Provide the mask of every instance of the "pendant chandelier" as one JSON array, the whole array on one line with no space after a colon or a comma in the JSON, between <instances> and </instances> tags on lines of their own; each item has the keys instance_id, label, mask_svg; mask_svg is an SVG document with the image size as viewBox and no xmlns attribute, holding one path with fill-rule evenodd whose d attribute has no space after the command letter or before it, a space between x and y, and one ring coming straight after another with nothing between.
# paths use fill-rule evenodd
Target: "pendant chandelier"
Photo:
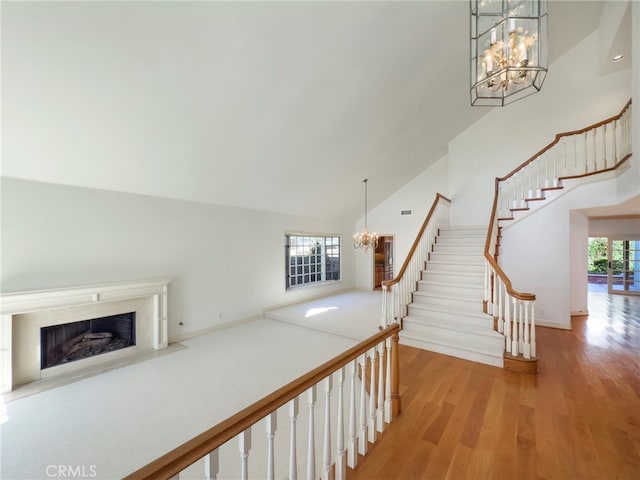
<instances>
[{"instance_id":1,"label":"pendant chandelier","mask_svg":"<svg viewBox=\"0 0 640 480\"><path fill-rule=\"evenodd\" d=\"M354 234L353 239L353 244L355 249L363 248L366 253L370 247L371 248L376 249L378 245L378 236L375 232L373 233L368 232L367 227L367 187L368 179L364 179L363 181L365 189L365 199L364 222L364 229L362 232Z\"/></svg>"},{"instance_id":2,"label":"pendant chandelier","mask_svg":"<svg viewBox=\"0 0 640 480\"><path fill-rule=\"evenodd\" d=\"M546 0L471 0L471 106L503 106L525 97L540 90L547 74L547 36L548 24Z\"/></svg>"}]
</instances>

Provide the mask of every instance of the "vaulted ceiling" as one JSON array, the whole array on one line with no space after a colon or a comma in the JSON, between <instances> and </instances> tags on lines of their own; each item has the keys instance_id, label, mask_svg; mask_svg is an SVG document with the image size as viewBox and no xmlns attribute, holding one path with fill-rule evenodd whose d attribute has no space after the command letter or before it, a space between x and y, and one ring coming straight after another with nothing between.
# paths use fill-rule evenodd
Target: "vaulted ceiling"
<instances>
[{"instance_id":1,"label":"vaulted ceiling","mask_svg":"<svg viewBox=\"0 0 640 480\"><path fill-rule=\"evenodd\" d=\"M370 204L381 201L446 153L448 142L488 110L469 106L469 3L465 1L415 2L2 2L2 53L3 175L52 182L312 216L358 215L362 207L362 178L369 177ZM551 1L549 10L551 63L597 27L603 2Z\"/></svg>"}]
</instances>

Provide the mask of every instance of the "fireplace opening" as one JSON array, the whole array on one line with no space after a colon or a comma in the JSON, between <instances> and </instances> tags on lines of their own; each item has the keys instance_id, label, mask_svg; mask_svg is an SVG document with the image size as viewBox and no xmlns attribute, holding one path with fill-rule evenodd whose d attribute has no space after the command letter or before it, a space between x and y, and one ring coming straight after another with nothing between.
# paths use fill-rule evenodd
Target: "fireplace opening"
<instances>
[{"instance_id":1,"label":"fireplace opening","mask_svg":"<svg viewBox=\"0 0 640 480\"><path fill-rule=\"evenodd\" d=\"M41 369L44 369L82 359L136 345L135 332L135 312L121 314L41 328Z\"/></svg>"}]
</instances>

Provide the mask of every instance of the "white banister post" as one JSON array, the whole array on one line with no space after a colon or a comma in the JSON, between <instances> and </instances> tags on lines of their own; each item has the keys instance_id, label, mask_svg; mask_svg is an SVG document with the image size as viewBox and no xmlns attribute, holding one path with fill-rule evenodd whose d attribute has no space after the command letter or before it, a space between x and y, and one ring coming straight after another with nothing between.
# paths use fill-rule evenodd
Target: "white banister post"
<instances>
[{"instance_id":1,"label":"white banister post","mask_svg":"<svg viewBox=\"0 0 640 480\"><path fill-rule=\"evenodd\" d=\"M205 480L216 480L219 472L219 456L218 449L215 449L203 458L204 462L204 466Z\"/></svg>"},{"instance_id":2,"label":"white banister post","mask_svg":"<svg viewBox=\"0 0 640 480\"><path fill-rule=\"evenodd\" d=\"M531 352L531 356L535 358L536 356L536 343L535 320L535 301L531 301L531 317L530 334Z\"/></svg>"},{"instance_id":3,"label":"white banister post","mask_svg":"<svg viewBox=\"0 0 640 480\"><path fill-rule=\"evenodd\" d=\"M524 316L525 302L521 300L517 303L519 303L519 307L518 330L518 341L519 353L524 353Z\"/></svg>"},{"instance_id":4,"label":"white banister post","mask_svg":"<svg viewBox=\"0 0 640 480\"><path fill-rule=\"evenodd\" d=\"M314 419L314 409L316 401L316 386L314 385L309 389L307 394L308 410L308 438L307 461L307 480L316 480L315 475L315 442Z\"/></svg>"},{"instance_id":5,"label":"white banister post","mask_svg":"<svg viewBox=\"0 0 640 480\"><path fill-rule=\"evenodd\" d=\"M503 333L504 331L504 326L503 303L504 300L503 295L503 284L502 280L498 277L496 277L496 289L498 300L498 323L497 321L498 332Z\"/></svg>"},{"instance_id":6,"label":"white banister post","mask_svg":"<svg viewBox=\"0 0 640 480\"><path fill-rule=\"evenodd\" d=\"M369 402L369 413L368 436L369 443L375 443L376 439L376 367L376 352L375 347L369 351L370 361L370 379Z\"/></svg>"},{"instance_id":7,"label":"white banister post","mask_svg":"<svg viewBox=\"0 0 640 480\"><path fill-rule=\"evenodd\" d=\"M528 302L523 302L524 314L524 322L523 326L524 330L523 347L523 354L525 359L529 359L531 357L530 353L530 349L529 324L528 319L529 321L529 310L530 302L526 301Z\"/></svg>"},{"instance_id":8,"label":"white banister post","mask_svg":"<svg viewBox=\"0 0 640 480\"><path fill-rule=\"evenodd\" d=\"M505 326L504 324L505 331L504 336L505 334L505 349L507 353L511 352L511 317L510 313L511 309L510 301L510 297L507 292L506 285L504 285L505 305L504 315L505 319Z\"/></svg>"},{"instance_id":9,"label":"white banister post","mask_svg":"<svg viewBox=\"0 0 640 480\"><path fill-rule=\"evenodd\" d=\"M490 265L488 261L488 260L485 259L484 280L484 289L483 291L484 299L483 299L487 306L487 308L489 311L489 297L488 282ZM487 314L491 312L487 311Z\"/></svg>"},{"instance_id":10,"label":"white banister post","mask_svg":"<svg viewBox=\"0 0 640 480\"><path fill-rule=\"evenodd\" d=\"M357 449L356 411L356 377L357 363L355 359L350 362L350 372L351 382L349 406L349 428L348 453L347 463L350 468L354 469L357 465L358 454Z\"/></svg>"},{"instance_id":11,"label":"white banister post","mask_svg":"<svg viewBox=\"0 0 640 480\"><path fill-rule=\"evenodd\" d=\"M240 476L241 480L248 480L248 459L249 453L251 446L251 429L249 428L238 435L239 444L239 448L241 463L241 471Z\"/></svg>"},{"instance_id":12,"label":"white banister post","mask_svg":"<svg viewBox=\"0 0 640 480\"><path fill-rule=\"evenodd\" d=\"M377 427L378 432L384 432L384 367L385 349L383 340L378 346L379 359L378 366L378 402L376 415Z\"/></svg>"},{"instance_id":13,"label":"white banister post","mask_svg":"<svg viewBox=\"0 0 640 480\"><path fill-rule=\"evenodd\" d=\"M336 451L335 474L335 478L338 480L346 480L346 454L344 434L344 425L343 390L345 378L345 367L343 367L338 370L338 409L337 428Z\"/></svg>"},{"instance_id":14,"label":"white banister post","mask_svg":"<svg viewBox=\"0 0 640 480\"><path fill-rule=\"evenodd\" d=\"M267 446L267 471L266 476L267 480L274 480L275 475L274 464L274 442L275 432L277 428L277 410L266 416L266 424Z\"/></svg>"},{"instance_id":15,"label":"white banister post","mask_svg":"<svg viewBox=\"0 0 640 480\"><path fill-rule=\"evenodd\" d=\"M512 333L511 352L512 355L517 356L519 351L518 350L518 324L517 326L518 318L518 310L517 299L514 297L512 297L513 311L513 319L512 328L511 335Z\"/></svg>"},{"instance_id":16,"label":"white banister post","mask_svg":"<svg viewBox=\"0 0 640 480\"><path fill-rule=\"evenodd\" d=\"M323 433L323 461L322 480L332 480L333 476L331 458L331 430L330 426L331 420L330 406L331 402L332 384L332 375L330 375L324 379L325 393L325 410L324 415L325 417Z\"/></svg>"},{"instance_id":17,"label":"white banister post","mask_svg":"<svg viewBox=\"0 0 640 480\"><path fill-rule=\"evenodd\" d=\"M296 439L296 422L299 411L299 404L298 397L292 399L289 403L290 431L289 467L289 480L297 480L297 462Z\"/></svg>"},{"instance_id":18,"label":"white banister post","mask_svg":"<svg viewBox=\"0 0 640 480\"><path fill-rule=\"evenodd\" d=\"M367 451L367 432L366 409L366 388L365 390L366 374L365 370L366 366L366 355L364 354L359 357L360 373L361 371L360 380L360 403L359 422L360 426L359 437L359 453L362 455L366 455Z\"/></svg>"},{"instance_id":19,"label":"white banister post","mask_svg":"<svg viewBox=\"0 0 640 480\"><path fill-rule=\"evenodd\" d=\"M382 285L382 291L383 289L382 298L382 312L381 325L384 329L388 326L389 322L388 317L389 319L388 312L388 297L389 293L387 285Z\"/></svg>"},{"instance_id":20,"label":"white banister post","mask_svg":"<svg viewBox=\"0 0 640 480\"><path fill-rule=\"evenodd\" d=\"M385 392L385 403L384 407L385 413L385 422L390 423L392 419L392 411L391 388L391 339L387 338L385 341L386 347L386 369Z\"/></svg>"}]
</instances>

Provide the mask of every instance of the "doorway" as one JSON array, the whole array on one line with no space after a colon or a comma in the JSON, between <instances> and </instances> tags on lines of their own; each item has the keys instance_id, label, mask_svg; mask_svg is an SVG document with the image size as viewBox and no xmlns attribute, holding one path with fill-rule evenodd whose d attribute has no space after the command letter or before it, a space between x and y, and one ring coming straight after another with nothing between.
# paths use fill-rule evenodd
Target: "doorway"
<instances>
[{"instance_id":1,"label":"doorway","mask_svg":"<svg viewBox=\"0 0 640 480\"><path fill-rule=\"evenodd\" d=\"M619 294L640 295L640 239L634 238L590 237L589 242L588 275L589 291L606 292L612 294Z\"/></svg>"},{"instance_id":2,"label":"doorway","mask_svg":"<svg viewBox=\"0 0 640 480\"><path fill-rule=\"evenodd\" d=\"M378 245L374 253L374 289L381 289L383 281L393 280L394 276L394 237L391 235L382 235L384 236L379 236Z\"/></svg>"}]
</instances>

